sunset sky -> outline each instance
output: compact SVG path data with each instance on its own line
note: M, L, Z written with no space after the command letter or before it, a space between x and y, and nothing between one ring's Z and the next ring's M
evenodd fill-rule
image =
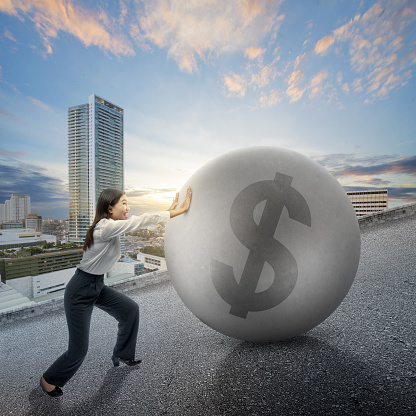
M47 218L68 219L67 107L88 102L89 95L94 93L124 109L125 187L134 214L167 208L173 195L197 169L213 158L234 149L257 145L267 145L292 149L312 158L331 171L346 190L389 189L389 207L416 201L416 0L368 1L344 0L291 1L231 0L121 0L117 1L71 0L0 0L0 204L14 193L31 194L32 212Z

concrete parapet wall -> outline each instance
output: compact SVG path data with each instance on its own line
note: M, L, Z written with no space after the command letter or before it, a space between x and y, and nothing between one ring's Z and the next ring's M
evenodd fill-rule
M360 228L370 227L375 225L384 223L389 221L393 221L402 218L408 217L416 214L416 202L415 202L393 208L379 212L363 216L358 219Z
M64 300L63 295L58 297L40 302L33 305L18 307L16 309L0 312L0 324L9 323L14 321L28 318L52 311L62 309ZM167 269L164 269L139 276L135 276L108 284L108 285L122 292L127 292L136 289L141 288L169 280L169 275Z
M154 284L166 281L170 279L167 269L163 269L153 272L149 273L139 276L133 276L110 284L108 285L122 292L127 292L136 289L148 286Z

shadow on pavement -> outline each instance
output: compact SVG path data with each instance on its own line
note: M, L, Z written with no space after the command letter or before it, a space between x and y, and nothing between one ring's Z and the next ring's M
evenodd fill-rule
M216 376L217 380L216 394L211 395L210 407L215 415L357 415L410 415L413 405L406 396L406 392L401 384L387 378L382 369L370 371L369 366L355 358L351 354L338 350L315 338L307 336L301 336L284 342L269 344L243 343L236 347L225 359L222 365L218 368ZM410 381L407 385L410 394L411 388Z
M136 368L128 367L124 367L118 368L113 367L107 371L106 375L98 391L94 394L89 399L79 400L74 395L73 402L77 404L73 406L67 404L63 407L62 403L62 398L50 398L42 391L40 386L33 389L29 395L30 408L27 415L36 415L55 416L59 415L66 416L82 415L105 414L112 414L111 409L115 402L119 400L124 381L131 372L136 370Z

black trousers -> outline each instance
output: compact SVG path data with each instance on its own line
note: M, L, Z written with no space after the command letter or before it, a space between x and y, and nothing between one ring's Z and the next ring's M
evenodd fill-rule
M81 365L87 353L89 341L90 324L93 307L96 306L113 316L118 322L118 331L116 344L113 351L114 356L125 359L134 359L139 323L139 305L127 296L105 285L103 275L94 275L78 269L66 286L64 297L64 305L69 334L68 350L57 359L42 376L47 383L63 387L76 372Z

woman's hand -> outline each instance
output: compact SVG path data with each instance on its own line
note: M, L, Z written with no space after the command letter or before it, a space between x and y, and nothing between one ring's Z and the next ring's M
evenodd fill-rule
M177 192L173 200L172 204L169 208L168 211L174 210L177 207L178 203L179 196L179 192Z
M181 203L180 208L175 209L178 204L178 202L179 194L177 193L170 208L168 210L170 213L170 218L180 215L188 211L191 202L192 196L192 190L190 186L189 186L187 190L187 193L184 201Z

